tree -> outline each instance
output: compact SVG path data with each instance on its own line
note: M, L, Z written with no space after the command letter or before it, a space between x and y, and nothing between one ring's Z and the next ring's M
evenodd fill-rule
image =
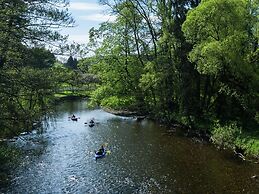
M203 77L202 83L203 87L201 91L201 96L203 99L202 108L204 112L215 112L217 117L223 120L236 119L242 117L244 120L248 113L254 115L255 111L253 107L254 102L259 99L257 98L254 89L258 82L258 69L248 59L251 54L255 52L253 45L254 38L251 34L254 27L254 16L251 14L249 6L250 1L246 0L234 1L236 0L204 0L198 7L190 11L182 28L189 42L193 43L194 47L189 55L190 61L197 64L196 68Z
M24 57L24 66L29 66L41 69L48 68L53 67L51 66L55 63L56 59L55 55L48 50L42 47L41 48L37 47L29 49L27 51L26 57Z
M78 63L76 58L74 58L71 56L70 56L65 64L68 68L75 69L77 69L77 63Z
M43 45L51 44L64 41L66 39L58 33L57 29L62 26L72 26L73 20L65 8L67 4L67 0L11 0L0 0L0 86L0 91L1 125L0 135L13 135L19 133L20 130L26 130L27 126L31 125L33 121L39 118L43 110L54 87L53 75L51 71L47 68L51 67L55 60L55 56L45 49ZM23 120L25 126L21 126Z
M110 60L104 63L108 68L105 67L97 69L105 69L104 74L111 72L108 79L114 78L114 82L111 87L106 87L107 80L103 82L102 86L104 86L105 90L98 90L103 92L111 88L114 90L110 93L114 93L118 92L117 88L113 87L114 83L124 85L124 88L120 91L126 95L133 94L138 103L144 105L144 108L155 114L163 112L163 117L169 117L172 112L186 113L191 114L192 107L196 105L199 98L191 97L198 84L198 74L193 65L187 60L187 54L191 49L191 45L185 41L181 27L182 23L184 22L187 11L193 7L198 5L199 1L155 1L143 0L139 1L133 0L127 0L121 1L111 0L102 2L110 7L113 12L117 14L117 19L113 24L108 23L102 24L99 30L93 29L90 32L90 39L99 40L103 41L91 41L91 46L95 46L97 56ZM188 103L186 99L193 99ZM130 88L127 92L124 89ZM123 75L122 79L119 75ZM109 63L112 67L106 64ZM104 75L101 72L100 76Z
M65 9L61 9L67 4L67 1L61 0L37 0L33 1L29 0L16 0L12 1L6 0L0 0L0 4L1 10L0 15L1 19L0 24L0 57L0 67L9 64L14 64L14 59L21 58L20 49L25 45L33 45L37 43L44 44L50 43L54 41L63 41L64 39L56 30L52 30L58 28L62 26L68 26L73 23L69 13Z

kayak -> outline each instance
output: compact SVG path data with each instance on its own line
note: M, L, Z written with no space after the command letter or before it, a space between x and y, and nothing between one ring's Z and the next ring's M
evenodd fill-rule
M99 152L95 152L95 159L104 157L106 154L106 149L104 152L103 151L101 155Z
M77 121L79 119L77 118L71 118L72 121Z

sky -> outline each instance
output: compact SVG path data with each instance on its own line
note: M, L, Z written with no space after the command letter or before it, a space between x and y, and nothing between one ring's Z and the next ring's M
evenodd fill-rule
M93 27L98 27L100 23L104 22L105 21L112 21L114 20L114 16L109 16L107 7L104 6L99 4L97 0L70 0L70 5L68 8L69 12L71 13L73 18L75 19L75 23L76 27L70 28L62 29L61 33L65 35L69 35L68 41L70 42L74 42L82 44L86 44L89 40L88 35L89 30Z

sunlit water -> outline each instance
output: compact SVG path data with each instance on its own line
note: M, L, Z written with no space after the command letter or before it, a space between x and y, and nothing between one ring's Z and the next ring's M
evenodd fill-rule
M197 194L206 193L259 193L259 183L257 179L251 179L252 175L259 175L259 168L257 164L245 162L235 158L229 153L216 150L213 146L196 143L190 139L181 137L165 135L166 128L146 120L138 122L133 118L118 117L100 110L87 110L86 101L66 102L59 104L55 118L51 119L45 123L43 132L21 136L14 145L26 151L20 164L12 174L12 179L10 184L6 189L8 193L109 193L113 194L120 193L193 193ZM103 158L95 161L94 153L104 143L112 153ZM83 123L88 122L93 117L98 124L91 128ZM68 118L73 113L80 118L76 123Z

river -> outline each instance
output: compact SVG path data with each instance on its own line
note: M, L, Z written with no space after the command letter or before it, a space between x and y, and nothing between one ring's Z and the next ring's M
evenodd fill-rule
M196 142L188 138L165 134L167 128L151 121L145 120L138 122L133 118L115 116L100 109L91 110L87 109L85 99L75 101L65 101L57 105L57 110L50 119L43 123L43 130L36 130L29 134L21 136L17 141L9 144L23 150L24 154L16 168L11 173L10 184L3 189L4 193L93 193L110 194L123 193L127 194L136 193L163 193L167 194L174 193L192 193L196 194L209 193L259 193L259 180L250 178L259 174L259 165L242 161L229 152L216 150L214 146ZM104 158L95 161L94 152L104 143L111 153ZM92 117L98 123L92 128L83 123L88 122ZM78 121L71 121L68 117L73 114L79 117Z

